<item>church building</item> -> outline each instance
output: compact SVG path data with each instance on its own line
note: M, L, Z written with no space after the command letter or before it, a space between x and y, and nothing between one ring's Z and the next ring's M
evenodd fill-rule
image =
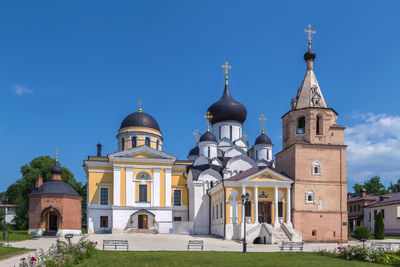
M102 155L99 143L97 156L89 156L84 165L88 180L88 233L125 232L142 232L200 234L212 234L228 239L241 240L246 230L248 243L276 243L287 240L296 241L347 241L346 174L346 147L343 142L345 128L337 124L337 112L327 105L313 71L313 64L317 54L311 49L311 39L309 31L309 47L304 56L307 68L303 82L291 104L291 109L282 116L283 150L273 156L273 145L264 128L265 117L261 116L262 128L254 144L250 145L243 133L243 125L247 117L246 107L233 98L229 87L228 70L232 67L226 62L223 66L225 73L225 86L221 99L209 106L205 117L208 123L207 129L201 136L195 147L189 152L188 160L181 160L163 151L163 136L157 121L141 109L127 116L122 122L117 134L118 151L107 155Z

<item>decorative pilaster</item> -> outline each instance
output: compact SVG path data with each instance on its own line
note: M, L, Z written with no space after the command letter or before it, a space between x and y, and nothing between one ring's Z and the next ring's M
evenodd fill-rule
M127 167L126 170L126 206L134 206L135 198L135 193L133 179L133 171L132 167Z
M286 222L287 224L291 224L291 190L290 185L288 188L287 186L287 190L286 203L287 201L286 208Z
M120 167L114 167L113 170L113 205L116 206L120 206L120 188L121 174Z
M278 188L276 185L274 188L274 227L277 226L279 226L278 208Z
M171 173L172 169L168 168L169 169L165 169L165 205L168 207L172 206L171 205Z
M160 206L160 170L159 168L155 168L153 169L154 175L153 180L154 180L153 184L154 188L153 193L154 191L154 206Z
M254 223L258 223L258 186L255 186L254 189Z

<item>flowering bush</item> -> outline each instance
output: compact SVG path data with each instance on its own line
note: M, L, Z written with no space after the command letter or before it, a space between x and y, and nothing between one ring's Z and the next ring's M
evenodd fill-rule
M381 250L374 249L369 247L355 246L348 245L346 246L339 246L333 250L322 250L317 252L318 254L323 255L332 256L342 258L348 260L356 260L372 262L390 265L400 266L400 257L392 252L388 252Z
M83 237L75 244L70 244L66 242L58 240L47 251L40 250L36 255L36 257L26 258L21 258L19 266L22 267L40 267L54 267L69 266L73 266L82 262L86 258L91 257L95 251L95 248L98 242L92 242Z

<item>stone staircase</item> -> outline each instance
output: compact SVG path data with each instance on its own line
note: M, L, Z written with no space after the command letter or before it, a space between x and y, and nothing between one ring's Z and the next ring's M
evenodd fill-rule
M153 234L154 234L158 233L154 230L156 229L143 229L131 228L133 229L129 229L124 232L128 234L137 233Z
M301 233L296 231L291 224L282 223L278 226L274 227L275 226L265 223L261 223L246 232L247 236L248 242L253 242L256 238L260 237L263 244L264 240L268 244L280 244L284 241L293 241L298 242L302 241Z
M272 237L271 239L274 244L280 244L284 241L291 241L288 236L283 230L281 227L273 227L272 230Z

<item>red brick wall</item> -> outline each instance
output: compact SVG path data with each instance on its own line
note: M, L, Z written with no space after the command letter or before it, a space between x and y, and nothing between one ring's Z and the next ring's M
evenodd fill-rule
M30 198L29 205L29 229L45 229L45 223L41 221L41 214L43 210L51 206L58 210L61 214L62 218L59 222L59 229L81 230L81 202L82 198L77 196L59 195L44 194L42 195L32 195L28 197Z

